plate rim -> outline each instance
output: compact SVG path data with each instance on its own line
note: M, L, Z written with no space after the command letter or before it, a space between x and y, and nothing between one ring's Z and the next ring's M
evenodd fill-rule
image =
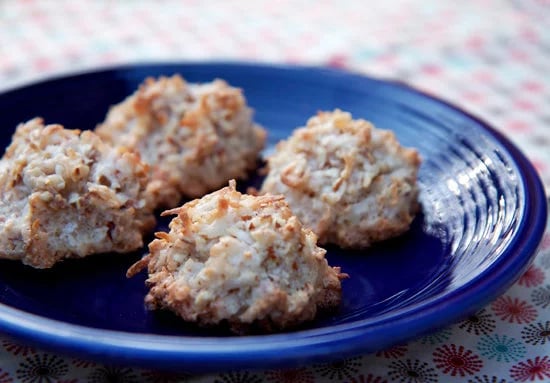
M495 263L457 290L378 316L374 321L366 319L349 323L288 333L234 337L198 337L135 333L101 329L73 324L37 315L0 303L0 333L67 354L76 354L99 360L110 361L114 359L132 364L168 368L183 368L187 371L203 372L215 369L266 367L277 368L301 365L305 363L329 361L334 358L375 351L382 348L374 345L390 345L408 340L439 327L445 326L496 298L508 288L528 266L536 254L547 223L547 201L543 185L535 169L522 152L506 137L482 119L447 101L398 80L382 79L352 71L319 66L235 61L154 61L103 66L57 74L1 91L1 96L33 86L69 78L114 71L124 71L165 66L179 67L181 71L191 67L215 68L252 69L264 71L286 71L296 76L304 74L352 79L358 82L375 82L417 95L444 106L474 121L486 133L506 149L518 170L519 179L525 190L524 213L518 226L523 226ZM483 291L481 300L473 291ZM502 254L508 255L503 261ZM401 331L395 331L396 325Z

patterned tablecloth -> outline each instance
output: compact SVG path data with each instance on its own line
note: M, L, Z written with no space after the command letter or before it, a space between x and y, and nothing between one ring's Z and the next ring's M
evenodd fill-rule
M549 0L470 0L459 2L447 0L350 1L311 0L251 1L89 1L5 0L0 3L0 90L56 73L116 63L168 60L196 60L227 59L312 64L342 67L372 75L398 79L452 102L485 119L506 135L524 151L538 170L546 186L550 187L550 8ZM547 231L540 251L533 264L515 285L489 305L468 319L412 342L373 354L322 365L312 365L285 371L244 371L220 373L206 376L172 375L120 366L110 366L54 354L0 338L0 382L164 382L175 381L235 383L290 382L304 383L330 381L355 382L468 382L487 383L550 381L550 231Z

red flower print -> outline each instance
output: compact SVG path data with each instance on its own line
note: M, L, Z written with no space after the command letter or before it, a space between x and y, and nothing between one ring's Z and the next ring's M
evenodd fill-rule
M13 382L13 378L11 377L9 373L4 371L0 368L0 383L11 383Z
M27 346L21 345L17 343L13 343L7 340L3 340L2 342L2 346L3 346L5 350L16 356L19 355L25 357L31 354L35 354L37 352L32 348Z
M537 316L537 312L534 307L525 301L520 300L517 298L512 298L508 296L502 296L492 303L492 309L499 318L510 323L514 323L521 324L533 321Z
M459 376L471 375L480 371L483 366L482 360L470 350L466 350L463 346L456 346L454 343L449 345L444 345L436 349L433 354L433 359L436 366L439 369L445 374L449 374L452 376L460 375Z
M305 368L293 368L295 369L275 370L265 372L266 377L269 382L290 383L314 383L314 377L312 372Z
M510 370L510 374L513 379L520 382L539 380L542 380L546 378L550 378L550 360L548 356L542 357L538 356L533 360L529 359L525 362L521 362L513 366Z
M71 362L74 366L84 368L91 367L95 367L96 365L96 363L91 361L80 359L73 359Z
M408 349L406 345L397 345L381 351L380 351L376 353L376 356L381 357L388 359L396 359L404 356L406 353Z
M347 63L349 59L346 55L342 54L336 54L329 58L328 65L329 66L335 68L345 68Z
M520 286L521 285L527 287L532 287L540 285L544 282L545 275L543 271L536 266L532 265L528 269L520 278L518 282Z

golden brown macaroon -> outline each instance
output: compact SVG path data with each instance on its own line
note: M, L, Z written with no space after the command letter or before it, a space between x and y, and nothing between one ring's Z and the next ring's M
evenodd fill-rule
M143 160L152 166L152 180L147 190L159 206L173 207L178 205L182 197L196 198L221 187L233 178L245 179L248 172L256 168L258 156L264 145L266 131L252 121L252 111L247 105L241 90L230 86L222 80L201 84L186 83L178 74L171 77L148 78L133 95L111 108L104 122L96 128L96 132L105 140L113 145L127 147L139 152Z
M173 311L185 320L203 325L214 325L226 322L234 332L243 333L253 328L268 332L287 329L314 318L319 309L333 308L339 305L341 298L341 278L345 277L338 267L330 267L325 258L325 250L317 246L315 234L304 227L292 213L282 196L254 196L242 194L235 189L235 182L231 181L229 186L163 214L177 214L170 224L170 233L157 233L157 238L149 245L150 253L129 269L128 276L132 276L148 265L149 276L146 282L150 289L145 299L148 309L166 308Z
M307 126L296 129L290 138L278 144L275 151L268 159L268 173L261 189L261 193L281 194L285 196L292 210L300 219L304 225L310 227L318 235L320 244L332 243L345 248L366 248L376 241L381 241L401 234L407 230L419 209L418 197L417 174L421 161L416 150L402 147L398 142L393 132L379 129L363 119L353 120L349 113L336 110L332 112L322 112L308 120Z
M153 228L155 221L150 204L146 200L145 190L148 180L148 167L140 161L138 156L126 150L113 149L102 142L100 138L91 131L68 130L59 125L44 125L41 119L37 118L17 127L11 143L0 162L0 257L18 260L36 268L49 268L62 258L81 257L96 253L133 251L143 245L142 235Z

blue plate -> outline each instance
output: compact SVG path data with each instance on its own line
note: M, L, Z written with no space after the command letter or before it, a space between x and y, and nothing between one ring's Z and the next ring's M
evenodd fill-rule
M217 77L243 88L250 105L256 110L256 120L269 129L269 146L273 145L319 110L343 109L352 112L355 118L366 118L379 127L394 130L403 145L417 147L424 159L419 176L423 213L417 217L408 233L364 251L344 251L334 247L328 249L329 264L341 266L351 277L343 283L343 303L339 312L311 323L291 333L237 337L220 330L205 330L183 322L170 313L146 311L143 304L145 274L127 280L124 271L146 251L127 255L100 255L81 260L66 261L49 270L35 270L11 261L0 261L0 331L21 340L75 356L137 365L201 372L234 368L278 368L325 361L378 350L434 330L466 316L503 293L520 275L529 264L541 239L546 221L546 202L542 186L532 166L511 143L485 123L453 106L398 83L382 81L340 71L318 68L230 63L131 65L58 78L19 88L0 95L1 144L7 146L16 124L36 116L43 116L47 123L60 123L71 128L91 129L103 119L109 107L131 93L145 77L181 73L187 80L195 82L209 81Z

